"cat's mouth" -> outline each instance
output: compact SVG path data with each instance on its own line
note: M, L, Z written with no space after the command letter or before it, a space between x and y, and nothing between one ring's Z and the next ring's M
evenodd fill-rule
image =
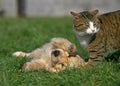
M94 29L87 29L86 32L88 34L95 34L100 30L96 28Z

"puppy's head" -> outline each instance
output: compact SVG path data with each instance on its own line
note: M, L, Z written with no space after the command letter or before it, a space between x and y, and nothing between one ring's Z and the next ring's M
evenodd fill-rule
M60 64L64 66L67 66L68 62L68 60L69 56L68 58L69 54L68 53L61 49L56 49L52 51L51 55L51 59L53 66L57 64Z
M55 48L58 48L63 50L67 52L71 55L73 54L74 55L76 51L76 46L72 43L66 39L62 38L53 38L51 41Z

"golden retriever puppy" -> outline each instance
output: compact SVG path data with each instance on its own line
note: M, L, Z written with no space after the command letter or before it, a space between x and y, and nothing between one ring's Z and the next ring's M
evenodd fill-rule
M65 67L72 68L79 68L80 67L87 68L91 66L92 66L93 62L91 61L85 62L85 60L78 55L77 54L73 56L69 55L69 53L61 49L54 50L54 54L53 52L52 54L52 58L55 58L51 60L54 60L52 61L57 63L55 63L54 67L58 73L58 71L61 71L65 69L67 68ZM55 53L55 51L57 53L56 55ZM57 60L59 62L56 62Z
M58 60L56 61L58 61L60 62L56 62L55 67L56 69L60 71L65 69L66 67L73 68L82 67L80 66L85 67L89 64L86 62L85 62L83 58L82 58L78 55L71 56L66 52L61 49L62 50L58 49L60 50L56 50L53 52L60 52L56 54L58 55L55 55L52 53L53 54L52 57L53 58ZM59 60L58 59L59 57L61 59ZM56 57L57 58L55 58L55 57ZM55 62L55 61L54 60L54 62Z
M13 53L13 56L20 57L24 57L33 59L29 62L25 63L22 69L22 70L26 72L27 71L31 71L35 70L44 69L48 70L52 72L56 72L59 69L56 64L60 64L64 65L62 64L67 65L65 64L68 59L66 59L66 56L70 55L74 55L76 51L76 46L72 43L66 39L64 38L52 38L50 42L45 44L41 47L36 49L33 51L29 53L21 52L23 51L18 51ZM59 51L63 53L59 54L62 56L59 58L60 57L56 58L55 56L60 52L56 52ZM54 50L56 49L57 51Z

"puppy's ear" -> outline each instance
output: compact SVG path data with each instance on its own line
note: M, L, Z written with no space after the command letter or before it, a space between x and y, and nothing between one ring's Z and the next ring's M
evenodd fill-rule
M73 43L69 48L69 50L70 52L68 53L72 53L72 54L76 52L76 47Z

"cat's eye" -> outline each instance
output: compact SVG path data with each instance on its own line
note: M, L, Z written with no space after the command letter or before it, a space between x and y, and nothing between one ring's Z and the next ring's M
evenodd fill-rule
M86 22L86 26L89 26L88 22L87 24Z
M95 22L94 25L95 26L96 26Z
M80 24L80 26L83 26L85 24Z
M75 25L75 27L83 26L85 24L77 24L79 25Z

